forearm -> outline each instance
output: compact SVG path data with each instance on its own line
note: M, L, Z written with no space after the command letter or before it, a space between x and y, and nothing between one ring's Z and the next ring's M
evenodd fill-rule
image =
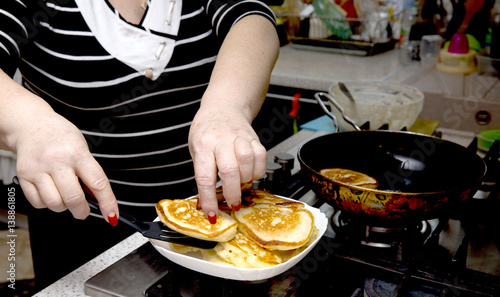
M202 107L209 106L213 108L234 108L243 112L248 121L251 122L258 112L267 92L271 73L278 56L279 48L279 40L275 29L272 23L264 17L257 15L250 15L237 22L229 32L222 44L210 82L202 101Z
M23 126L31 125L37 122L36 117L44 113L54 114L53 110L44 100L25 89L13 80L0 69L0 149L16 152L16 144L18 135L22 132Z

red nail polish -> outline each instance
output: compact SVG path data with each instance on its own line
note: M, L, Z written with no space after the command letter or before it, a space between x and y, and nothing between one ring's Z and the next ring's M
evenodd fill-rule
M112 213L108 214L108 221L112 226L116 226L118 222L118 220L117 216L114 212L110 212Z
M211 224L216 224L217 220L217 217L215 213L211 212L208 215L208 219Z
M201 209L201 206L199 198L198 197L197 202L196 208L197 210Z
M239 211L241 207L241 203L237 203L239 204L232 206L233 210L235 211Z

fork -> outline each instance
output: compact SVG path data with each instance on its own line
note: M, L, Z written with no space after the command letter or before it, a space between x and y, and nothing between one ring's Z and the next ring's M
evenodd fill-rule
M144 236L150 238L188 246L190 246L202 249L209 249L214 248L217 244L217 242L197 239L180 233L169 228L160 221L147 222L141 221L129 214L121 211L118 220L133 228ZM100 211L97 203L92 201L87 201L89 206L94 213L100 213Z

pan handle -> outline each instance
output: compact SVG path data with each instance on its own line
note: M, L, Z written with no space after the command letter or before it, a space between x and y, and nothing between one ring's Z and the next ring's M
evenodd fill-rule
M326 106L322 100L321 97L326 97L332 104L341 114L344 120L352 126L353 126L355 130L359 131L362 129L356 125L354 121L347 116L343 108L336 102L332 96L327 93L321 92L317 92L314 96L325 113L331 118L332 118L335 130L335 132L339 132L339 126L338 121L336 117Z

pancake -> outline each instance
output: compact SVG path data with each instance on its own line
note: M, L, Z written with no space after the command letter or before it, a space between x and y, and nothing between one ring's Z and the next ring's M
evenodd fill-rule
M313 244L319 234L319 229L315 227L314 227L311 235L309 239L305 244L300 247L296 249L290 250L284 250L278 251L280 255L284 261L287 261L301 253L303 251L312 244Z
M378 187L378 181L374 178L370 176L363 173L347 169L337 168L328 168L326 169L321 169L319 173L324 176L332 180L355 186L357 186L374 189Z
M197 198L190 199L176 199L172 200L166 199L159 201L156 205L156 210L160 220L168 227L180 233L196 238L204 240L220 242L226 242L230 240L235 236L237 229L237 222L227 213L220 210L216 224L211 224L206 217L202 209L197 209Z
M299 207L300 208L304 207L303 203L295 201L291 201L291 200L278 197L266 191L262 190L246 190L242 195L243 207L258 204L265 203L283 206Z
M247 207L243 207L238 211L232 213L233 217L237 222L239 231L262 247L269 250L290 250L298 248L307 243L312 233L314 226L314 217L310 211L303 207L282 206L268 203L260 203Z
M210 262L235 266L241 268L263 268L273 266L284 262L280 255L277 252L268 250L261 247L253 241L248 238L241 233L238 232L232 240L224 243L219 243L213 250L202 251L204 260L210 261Z

